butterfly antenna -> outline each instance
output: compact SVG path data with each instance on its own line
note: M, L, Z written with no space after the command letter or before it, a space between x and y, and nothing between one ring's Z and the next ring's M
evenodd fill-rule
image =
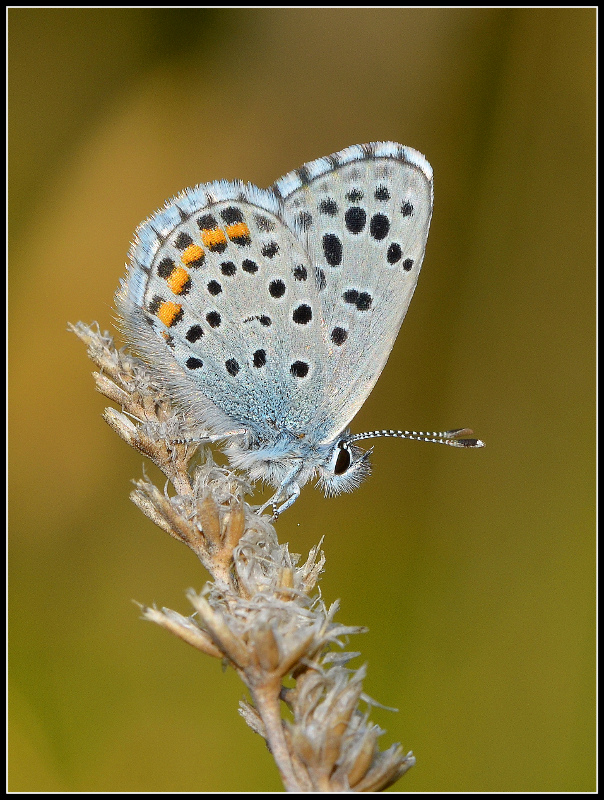
M473 434L471 429L465 428L441 432L425 432L407 431L385 430L373 431L352 435L348 440L349 442L358 441L364 439L383 437L391 437L438 443L461 448L473 448L484 447L485 443L481 439L467 438L459 438Z

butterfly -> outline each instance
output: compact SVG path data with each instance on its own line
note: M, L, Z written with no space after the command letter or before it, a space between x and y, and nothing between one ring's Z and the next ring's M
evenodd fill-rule
M423 259L433 207L432 168L421 153L392 141L352 146L291 171L266 190L240 181L216 181L183 191L138 227L130 252L128 270L115 297L124 337L150 366L173 400L198 422L201 435L212 441L224 440L223 449L233 467L245 471L252 481L261 480L275 487L275 493L259 512L272 505L274 519L297 499L302 486L315 476L327 496L355 489L370 473L369 451L355 442L380 436L419 439L468 448L483 447L481 440L460 437L473 433L467 429L432 433L384 430L351 435L348 426L372 390L388 358L414 292Z

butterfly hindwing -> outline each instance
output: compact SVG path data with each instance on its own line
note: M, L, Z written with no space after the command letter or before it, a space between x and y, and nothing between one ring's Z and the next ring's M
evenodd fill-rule
M284 428L297 435L305 429L321 398L324 355L321 348L320 315L312 267L303 246L279 218L279 201L268 192L249 185L223 183L201 186L182 194L142 226L131 254L134 268L147 277L130 282L130 294L138 294L129 301L142 310L164 352L162 364L168 351L189 381L187 385L199 391L236 424L244 424L262 435L274 435L275 429ZM182 389L182 376L173 370L163 370L164 384L173 376L175 392L188 401L190 395Z

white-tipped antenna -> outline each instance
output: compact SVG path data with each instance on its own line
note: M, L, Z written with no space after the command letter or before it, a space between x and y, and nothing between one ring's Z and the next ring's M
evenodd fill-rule
M441 432L427 432L384 430L374 431L362 433L350 436L348 442L358 441L364 439L383 437L391 437L438 443L461 448L473 448L484 447L485 443L481 439L465 438L458 438L470 435L474 432L471 429L465 428Z

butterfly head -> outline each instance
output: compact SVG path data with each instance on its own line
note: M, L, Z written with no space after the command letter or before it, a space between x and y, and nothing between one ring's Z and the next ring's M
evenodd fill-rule
M318 485L324 492L326 496L334 496L344 492L350 492L357 488L371 473L371 464L369 458L374 448L366 451L350 442L350 435L346 433L338 438L330 450L326 459L319 467L320 477Z
M332 496L345 492L350 492L357 488L371 472L371 466L369 458L374 448L366 451L353 443L362 439L388 437L434 442L456 447L473 448L483 447L485 443L478 439L462 438L473 432L469 429L465 428L441 432L428 433L424 432L387 430L373 431L352 435L347 431L339 437L330 448L327 456L319 467L321 475L318 485L322 488L326 496Z

